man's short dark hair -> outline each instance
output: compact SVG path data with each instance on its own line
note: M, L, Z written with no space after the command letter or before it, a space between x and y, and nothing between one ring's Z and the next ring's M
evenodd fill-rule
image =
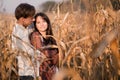
M21 3L20 6L19 4L15 10L15 15L16 19L18 19L22 17L26 18L29 17L34 16L35 12L35 10L34 6L31 5L26 3Z

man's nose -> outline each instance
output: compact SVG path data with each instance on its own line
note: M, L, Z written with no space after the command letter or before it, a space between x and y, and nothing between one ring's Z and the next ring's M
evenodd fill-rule
M34 17L32 20L33 21L35 21Z

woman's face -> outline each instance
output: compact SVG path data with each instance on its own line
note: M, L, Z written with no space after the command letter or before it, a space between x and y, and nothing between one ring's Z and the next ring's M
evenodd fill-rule
M39 15L36 19L36 26L40 33L41 32L45 32L48 26L47 22L40 16Z

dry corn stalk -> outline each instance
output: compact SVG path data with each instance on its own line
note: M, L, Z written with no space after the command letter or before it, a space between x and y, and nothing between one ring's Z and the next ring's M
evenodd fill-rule
M79 74L78 72L77 72L73 69L68 69L64 68L63 70L63 68L58 71L60 72L58 72L54 75L52 80L65 80L63 79L72 80L82 80L82 79Z

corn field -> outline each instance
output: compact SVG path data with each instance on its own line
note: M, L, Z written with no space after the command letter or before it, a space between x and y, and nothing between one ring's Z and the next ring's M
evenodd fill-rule
M104 0L98 1L100 0L91 0L90 4L84 1L88 1L90 0L80 0L80 2L83 1L84 5L86 5L84 10L75 6L73 0L71 0L71 5L70 3L69 8L65 7L65 4L61 4L66 8L62 8L62 6L58 5L54 12L46 12L46 13L49 17L51 21L54 35L53 37L56 39L59 51L59 71L53 76L53 80L119 80L120 78L120 34L119 36L120 28L120 9L119 11L120 5L120 1L118 0L119 2L119 6L118 10L114 10L114 6L113 8L112 5L109 0L106 0L106 4L102 4ZM16 57L18 54L18 52L23 52L16 50L12 50L11 45L11 36L12 30L16 20L14 16L7 14L2 14L1 12L0 17L0 80L18 80L17 66L17 62Z

